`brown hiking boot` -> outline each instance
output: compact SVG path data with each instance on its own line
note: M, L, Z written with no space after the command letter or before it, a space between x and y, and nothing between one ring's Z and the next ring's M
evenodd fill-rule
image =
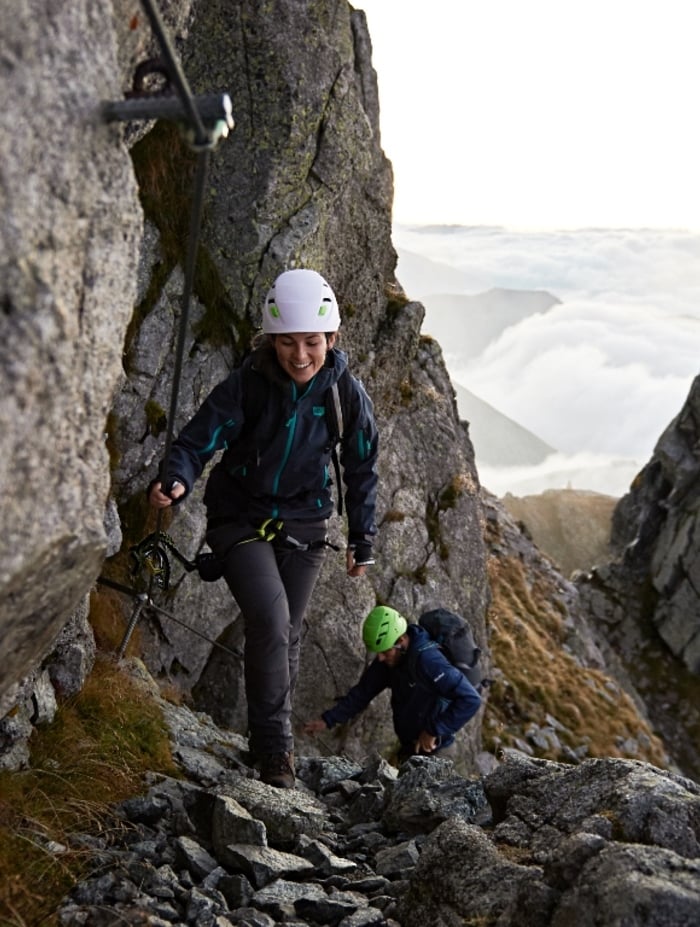
M294 753L292 751L272 754L266 754L261 757L260 770L260 779L267 784L280 788L295 788L295 780Z

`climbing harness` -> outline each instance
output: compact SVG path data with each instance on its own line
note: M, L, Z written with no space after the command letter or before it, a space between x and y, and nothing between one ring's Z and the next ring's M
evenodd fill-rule
M336 551L341 550L338 546L333 544L326 539L309 542L301 542L285 531L283 521L270 518L263 521L253 534L237 542L234 546L262 540L270 543L276 541L281 544L297 550L304 551L324 547L328 547Z
M132 92L126 99L102 104L102 117L107 122L140 120L169 119L179 123L186 139L197 155L192 208L190 216L188 246L185 259L181 314L177 342L169 412L161 474L166 474L171 452L188 323L210 153L219 140L226 137L234 125L230 96L225 93L194 97L153 1L141 1L164 58L142 63L136 70ZM155 532L130 549L133 578L145 570L148 577L148 593L142 593L102 577L97 580L135 598L133 612L119 650L121 659L143 609L148 607L178 622L175 616L155 606L150 594L154 586L166 591L170 581L170 565L168 551L176 556L186 569L199 569L201 575L212 569L213 555L200 554L195 561L189 561L180 554L169 536L161 531L162 514L159 510ZM144 79L150 73L161 73L166 85L155 93L144 92Z
M178 549L172 537L161 529L146 536L142 541L130 547L130 575L135 583L145 576L149 578L149 583L164 592L169 589L171 576L170 554L189 572L197 571L203 581L216 581L223 576L224 567L222 560L213 553L201 551L192 561L184 556ZM266 519L253 533L234 543L233 547L257 541L274 542L292 549L303 551L324 547L328 547L336 551L341 549L326 539L309 542L301 542L286 531L281 520Z
M283 522L280 520L276 521L270 518L263 521L251 536L238 541L235 546L261 540L267 542L271 542L279 536L283 528Z

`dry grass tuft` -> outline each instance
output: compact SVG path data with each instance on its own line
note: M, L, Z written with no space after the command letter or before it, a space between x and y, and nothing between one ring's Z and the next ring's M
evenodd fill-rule
M171 755L167 731L156 704L143 697L143 690L110 659L100 657L81 694L61 705L53 722L36 730L31 740L31 768L22 772L0 772L0 924L15 927L52 923L57 904L91 866L91 852L75 836L104 836L125 826L110 811L111 804L144 791L144 775L148 771L179 775Z
M561 761L570 756L562 748L574 749L585 744L588 757L627 757L644 760L663 767L666 761L663 745L637 711L632 699L609 677L597 670L584 668L564 649L563 607L556 589L550 588L545 577L539 576L531 583L521 561L516 558L490 557L489 572L492 600L489 616L491 629L490 647L498 675L490 691L484 729L487 749L494 751L500 746L514 746L517 738L524 740L529 725L547 727L549 715L565 728L556 732L561 748L553 744L538 748L530 742L536 756Z
M98 650L107 653L117 653L127 628L133 606L133 602L117 591L105 586L99 586L91 592L90 603L90 620ZM137 625L132 634L127 650L128 655L140 653L140 633Z

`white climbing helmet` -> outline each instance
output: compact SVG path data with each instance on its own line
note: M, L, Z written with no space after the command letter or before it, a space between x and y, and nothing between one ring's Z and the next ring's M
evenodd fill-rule
M337 302L332 289L323 277L315 271L308 269L296 269L287 271L279 275L268 292L263 308L263 333L274 334L306 332L336 332L341 324Z

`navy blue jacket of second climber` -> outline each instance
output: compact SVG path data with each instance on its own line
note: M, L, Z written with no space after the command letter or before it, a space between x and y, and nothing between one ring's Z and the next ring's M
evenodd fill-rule
M210 518L248 519L254 525L268 518L304 520L326 519L333 511L330 432L325 419L325 399L328 389L347 370L347 355L336 347L328 352L326 363L309 384L301 388L283 374L269 352L254 352L210 393L200 408L172 444L167 479L181 481L188 493L210 459L219 451L224 452L211 471L203 498ZM376 530L375 511L377 484L376 460L378 438L371 401L360 382L350 374L349 409L343 404L344 435L340 448L350 543L372 542ZM254 421L246 421L246 410L254 409ZM253 390L255 398L243 395L246 390Z
M329 728L352 719L366 708L374 698L387 688L391 689L391 707L395 731L403 747L412 749L421 732L425 731L439 738L439 747L449 746L454 740L456 734L477 712L481 704L481 697L464 675L444 655L438 646L421 650L430 640L428 633L419 625L409 625L407 631L410 641L409 648L419 648L415 675L410 671L408 654L396 667L389 667L385 662L374 659L364 671L358 683L330 709L321 715Z

